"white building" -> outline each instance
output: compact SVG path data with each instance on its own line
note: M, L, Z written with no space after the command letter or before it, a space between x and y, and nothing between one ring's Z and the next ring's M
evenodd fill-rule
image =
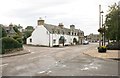
M49 24L45 24L44 22L45 21L41 19L39 20L38 21L38 25L35 29L32 34L28 39L27 37L27 44L35 45L48 46L50 47L62 45L64 46L65 45L78 44L82 44L82 43L84 39L84 32L78 29L77 28L76 30L74 25L70 25L70 29L66 28L63 27L65 26L61 23L57 26Z

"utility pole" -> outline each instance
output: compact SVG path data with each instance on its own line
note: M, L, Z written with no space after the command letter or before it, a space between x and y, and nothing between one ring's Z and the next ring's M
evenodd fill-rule
M101 5L99 5L99 30L101 27ZM101 45L101 33L99 33L99 48Z
M101 11L101 5L99 5L99 30L101 27L101 14L105 12ZM101 45L101 33L98 34L100 34L99 37L99 48ZM102 37L102 39L103 39L103 38ZM102 40L102 42L103 42L103 41Z
M102 45L103 47L103 43L104 39L103 40L104 36L104 33L102 33ZM103 27L103 14L102 16L102 29Z

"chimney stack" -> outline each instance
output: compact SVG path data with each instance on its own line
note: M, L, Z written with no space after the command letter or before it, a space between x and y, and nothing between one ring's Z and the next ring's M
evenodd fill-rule
M59 25L57 25L61 28L62 28L64 27L63 23L59 23Z
M75 25L70 25L70 29L73 30L75 29Z
M40 19L38 21L38 27L40 25L44 25L44 21L40 16Z

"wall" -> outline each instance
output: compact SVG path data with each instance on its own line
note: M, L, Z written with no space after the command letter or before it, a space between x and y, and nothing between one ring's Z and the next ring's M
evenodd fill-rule
M33 32L31 36L27 39L27 44L38 45L42 45L49 46L49 33L46 28L42 25L41 26L37 26L37 27ZM32 42L30 42L30 39L32 39Z

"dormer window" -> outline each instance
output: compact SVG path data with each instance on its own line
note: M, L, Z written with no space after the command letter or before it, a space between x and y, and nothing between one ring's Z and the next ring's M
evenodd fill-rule
M75 35L76 37L76 32Z
M73 36L73 31L72 34Z
M60 34L60 31L58 29L58 34Z
M53 28L52 30L52 34L56 33L55 32Z

